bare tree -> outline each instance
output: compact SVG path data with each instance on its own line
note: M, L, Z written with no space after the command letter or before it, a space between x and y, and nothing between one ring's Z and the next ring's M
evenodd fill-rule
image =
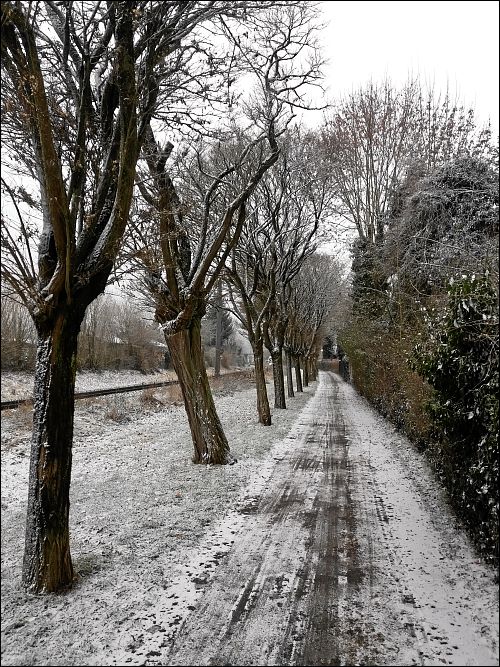
M193 209L196 216L200 209L203 213L201 225L197 227L198 217L191 223L191 238L197 230L198 249L191 253L191 245L184 221L190 214L184 212L170 176L163 171L155 177L156 192L143 186L142 191L156 214L155 226L151 226L148 219L144 227L142 217L136 217L131 242L133 246L132 255L139 259L139 265L143 273L143 289L154 301L156 319L162 327L181 388L192 434L194 449L193 461L197 463L231 463L228 444L216 412L206 372L201 340L201 319L206 311L206 301L224 264L224 246L230 247L237 241L245 216L245 204L265 169L278 157L278 149L273 138L274 145L268 153L263 155L254 173L250 174L249 184L228 201L223 190L231 173L242 167L252 149L257 151L263 138L259 136L259 141L249 140L231 167L225 169L213 178L208 176L210 182L205 186L200 182L202 199ZM203 164L203 155L197 154L196 165Z
M79 369L92 369L116 368L119 363L120 356L117 352L116 344L117 340L120 320L118 313L118 303L117 298L105 293L99 296L88 306L80 329L77 360Z
M260 424L271 425L271 414L266 385L264 359L264 320L268 315L271 304L275 297L275 288L273 264L276 260L275 254L268 252L270 248L269 242L270 230L267 226L267 219L262 220L259 214L259 209L255 209L246 221L239 244L233 250L226 270L229 286L229 292L232 311L246 333L253 352L257 401L257 410Z
M98 297L87 307L85 315L83 319L79 336L78 357L80 364L83 357L84 361L83 365L90 369L97 369L99 366L99 355L98 350L99 330L104 322L106 321L109 310L106 303L107 299Z
M36 338L36 332L29 314L27 310L23 304L8 294L2 294L1 305L1 352L2 368L13 369L32 370L34 363L34 346Z
M179 65L186 62L197 40L189 38L200 23L221 15L246 10L241 2L106 2L59 3L48 1L33 3L2 2L2 40L3 126L9 172L28 178L32 188L3 181L3 187L12 201L13 215L2 214L2 279L23 300L34 320L39 340L35 376L35 401L23 581L29 592L53 592L73 583L68 524L77 337L87 307L105 287L122 240L131 205L137 160L157 104L179 84ZM25 210L41 211L41 233Z
M284 149L283 159L275 168L278 178L274 181L265 178L262 185L262 207L269 219L269 228L275 232L274 241L269 243L269 251L275 254L275 261L271 263L270 269L273 273L272 281L275 286L275 295L270 304L270 308L264 319L264 339L272 358L275 389L275 408L286 408L284 387L283 354L286 330L290 313L289 304L292 281L301 271L305 261L314 253L322 235L320 227L323 220L331 214L332 192L330 173L325 164L318 136L312 132L305 132L297 128L287 136L286 154ZM289 381L289 394L292 386Z
M16 244L8 223L2 226L2 245L8 252L3 278L19 294L30 311L37 329L38 343L35 383L34 425L31 458L23 581L28 590L35 592L52 592L72 583L73 571L69 549L69 492L73 427L75 365L78 333L87 305L104 289L112 264L114 250L124 230L132 195L138 141L134 46L133 41L135 4L112 3L106 16L101 16L105 29L102 34L96 23L88 24L90 13L81 14L69 4L62 10L53 3L35 5L4 2L2 6L2 64L9 81L10 117L17 113L30 148L27 168L38 181L44 226L38 242L38 265L36 269L30 250L30 233L19 211L20 240L25 242L26 253ZM88 131L99 120L105 154L101 162L102 170L91 207L84 195ZM92 90L91 77L99 65L105 71L108 89L113 89L112 99L102 95L100 113L96 108L98 91ZM83 209L92 217L76 242L78 219ZM66 137L59 127L65 115L70 131ZM51 36L47 41L42 25Z
M293 358L295 364L297 391L303 391L303 386L308 386L310 379L315 380L317 376L317 361L324 339L331 328L338 313L339 296L343 289L342 266L333 256L316 253L307 258L291 285L291 291L289 301L289 318L285 338L285 346L287 350L287 374L291 383Z
M254 354L259 416L261 422L266 423L269 413L263 366L263 342L268 349L272 359L275 390L275 408L286 409L283 363L285 333L290 315L289 304L292 280L299 273L304 262L314 251L319 238L320 221L327 214L330 200L329 173L322 164L321 153L316 150L317 142L314 136L297 128L289 130L283 138L281 158L262 179L253 202L254 210L243 230L239 245L233 252L232 261L226 272L234 288L232 298L234 312L247 332ZM288 380L289 395L293 395L292 383Z
M453 102L448 94L440 98L432 91L423 91L416 79L397 89L388 81L378 85L371 83L338 102L332 113L328 115L324 128L324 148L330 162L338 204L338 211L357 231L360 238L371 243L383 237L392 195L410 165L417 162L427 169L450 158L472 153L478 156L490 150L491 130L487 127L478 129L473 112Z
M283 7L261 8L256 12L247 12L245 19L246 34L236 33L237 23L225 19L222 23L224 36L232 46L234 55L230 65L255 86L250 96L243 95L231 114L229 128L218 129L218 140L206 140L195 150L180 157L178 171L167 165L173 147L171 143L161 146L150 129L145 160L148 168L139 181L140 192L148 208L135 217L134 232L128 257L142 267L144 288L154 300L156 317L162 327L182 390L194 446L193 462L223 464L232 462L228 443L216 412L205 368L200 335L201 319L205 313L207 300L242 232L250 200L263 176L279 157L279 137L290 120L293 107L305 104L301 97L303 87L316 80L319 65L313 40L313 11L299 2L292 2ZM291 67L309 49L313 58Z
M225 304L225 290L222 278L219 279L215 293L207 304L207 312L202 321L202 341L205 351L210 350L214 353L210 358L210 365L214 367L214 374L216 377L220 375L223 353L231 344L231 340L232 336L235 331L233 320Z
M271 338L276 333L278 338L286 324L286 314L279 310L284 298L287 287L287 279L297 267L300 253L298 239L307 237L309 244L316 230L293 219L297 211L291 191L291 163L298 167L291 155L291 146L293 142L288 133L283 137L281 159L266 175L257 190L253 203L254 208L243 229L239 245L233 249L231 261L225 270L232 288L230 292L233 312L246 332L253 351L257 394L257 409L260 422L265 425L271 425L271 416L266 386L264 364L264 343L270 351L273 361L273 376L275 383L275 407L285 408L281 347L274 350ZM304 193L296 193L299 202Z

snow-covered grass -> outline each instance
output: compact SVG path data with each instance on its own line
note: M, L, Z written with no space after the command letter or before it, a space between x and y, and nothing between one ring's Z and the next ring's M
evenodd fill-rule
M145 392L80 401L76 403L70 526L72 555L79 582L66 594L37 597L24 594L20 581L29 459L30 411L25 408L2 413L2 665L81 665L110 664L109 647L133 642L134 628L153 608L158 587L169 587L209 527L235 507L250 477L259 477L267 452L284 437L315 389L315 383L289 402L289 410L273 410L273 425L267 428L257 424L255 390L249 380L238 380L240 391L235 391L236 381L217 380L216 405L237 463L231 466L204 466L191 463L192 446L184 409L170 388L155 390L153 397ZM272 402L272 386L268 385Z
M84 370L77 372L76 380L76 391L89 391L102 389L110 387L116 387L155 383L159 383L177 379L174 370L160 370L150 373L144 373L132 370L122 370L112 371L108 370L98 371L88 371ZM1 400L5 401L32 397L34 377L32 372L10 371L2 371L1 378ZM227 369L221 368L221 375L239 369ZM214 368L207 368L208 376L213 376Z
M481 562L447 505L445 495L422 456L345 383L337 379L333 402L323 379L317 392L316 382L288 402L289 410L273 410L273 425L265 428L257 423L254 388L248 377L213 380L217 408L237 463L231 466L207 466L191 464L192 445L178 387L77 401L76 409L70 526L72 555L78 578L73 589L60 595L30 596L23 591L20 578L24 538L31 413L27 407L2 413L2 665L104 665L185 664L162 661L161 651L200 602L204 585L219 573L247 586L238 564L248 558L252 582L252 554L244 551L241 562L230 556L246 545L244 537L258 550L266 534L261 525L272 531L278 548L269 548L268 560L282 549L291 525L299 525L306 531L284 549L283 559L289 565L292 551L303 571L301 551L310 535L301 504L296 522L268 522L268 515L244 513L278 485L290 511L288 469L297 478L294 456L303 456L309 476L306 497L312 503L318 493L314 480L325 477L310 462L313 455L323 460L326 435L336 432L346 453L345 479L355 522L355 571L368 565L370 576L336 607L345 643L372 641L384 662L355 662L346 664L498 664L498 592L492 568ZM344 526L348 497L340 481L326 477L335 487L338 524ZM206 619L208 634L221 632ZM337 556L344 563L348 551L340 549ZM247 517L255 517L256 534L252 530ZM269 577L274 581L278 572L270 566ZM311 547L313 562L319 552ZM336 558L334 551L321 555Z

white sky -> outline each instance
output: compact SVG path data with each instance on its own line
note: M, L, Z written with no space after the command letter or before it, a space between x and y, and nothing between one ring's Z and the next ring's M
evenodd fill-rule
M461 101L474 108L481 123L491 119L494 135L499 131L499 3L495 1L477 1L331 1L319 3L329 24L323 32L324 53L330 62L325 68L329 97L335 97L365 84L371 79L378 82L387 76L396 84L402 83L411 75L418 75L423 83L434 84L436 91L445 91L447 84L452 95L458 94Z

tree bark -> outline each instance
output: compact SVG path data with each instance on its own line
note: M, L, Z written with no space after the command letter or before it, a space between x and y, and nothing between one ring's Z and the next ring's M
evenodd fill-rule
M166 338L172 361L181 388L194 446L193 462L207 464L227 464L234 463L235 459L230 455L230 449L216 410L205 366L203 350L201 339L201 318L195 317L191 322L189 327L172 336Z
M214 375L218 378L220 375L221 360L222 350L222 282L219 278L218 284L217 295L216 329L215 348Z
M293 379L292 374L292 359L291 354L289 349L285 349L285 361L286 365L287 383L288 397L294 397Z
M272 349L271 354L273 369L273 376L275 395L275 407L279 409L286 409L285 389L282 354L282 350Z
M266 384L264 366L263 340L257 340L252 344L254 357L255 377L257 396L257 406L259 422L266 426L271 424L271 416Z
M303 361L303 386L308 388L309 384L309 365L308 358L304 356Z
M57 316L50 327L38 331L37 359L35 373L33 431L31 450L25 548L22 577L25 588L32 593L44 593L55 592L72 584L74 576L69 544L69 496L71 473L74 408L74 395L78 333L82 318L67 310Z
M299 392L303 392L302 380L300 364L300 356L296 355L294 360L295 362L296 387L296 391Z

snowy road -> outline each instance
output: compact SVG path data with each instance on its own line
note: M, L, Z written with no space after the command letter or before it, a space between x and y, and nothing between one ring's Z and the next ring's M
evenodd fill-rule
M228 517L213 540L212 557L185 566L192 583L190 612L181 612L189 601L185 585L170 588L156 610L159 625L162 619L174 630L148 658L147 664L192 665L440 665L498 665L497 597L491 571L478 562L463 533L455 525L441 493L422 460L337 374L321 372L320 385L286 440L273 450L273 464L262 477L268 479L250 493L235 516ZM173 617L165 601L170 600L180 612ZM209 574L193 576L197 566Z

